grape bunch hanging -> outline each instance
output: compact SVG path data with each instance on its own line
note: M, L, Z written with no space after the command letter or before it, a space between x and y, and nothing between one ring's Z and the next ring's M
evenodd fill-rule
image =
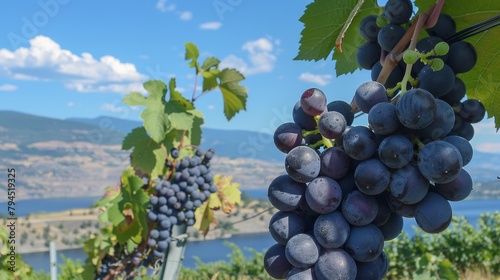
M389 0L382 16L371 15L363 19L360 25L360 33L366 41L358 50L357 59L360 66L371 71L372 79L360 85L354 94L353 106L340 100L329 102L324 92L316 88L306 89L292 111L294 121L280 125L274 133L274 143L279 150L286 154L285 165L286 174L278 176L269 185L268 198L277 211L269 221L269 231L276 243L269 248L264 257L264 266L269 275L278 279L383 279L389 268L389 262L383 250L384 241L395 239L403 229L403 217L414 218L418 226L427 233L440 233L450 225L452 217L450 202L463 200L472 192L473 181L464 167L472 160L473 150L470 141L475 133L471 124L481 121L485 115L485 108L479 100L465 99L466 89L462 80L455 75L472 70L477 60L476 48L462 40L471 35L470 30L456 31L454 19L442 13L434 27L426 30L428 36L416 43L416 50L408 50L399 64L392 71L384 84L376 81L382 69L381 59L395 47L406 32L405 27L414 11L410 0ZM353 107L368 115L369 127L352 125L355 117ZM408 65L412 65L411 73L406 71Z

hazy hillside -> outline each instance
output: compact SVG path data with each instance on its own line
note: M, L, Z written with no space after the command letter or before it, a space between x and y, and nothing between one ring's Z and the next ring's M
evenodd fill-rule
M223 130L207 128L203 128L202 141L203 148L207 149L211 147L215 149L217 155L232 158L250 158L274 162L283 162L285 155L276 149L273 142L272 135L267 134L241 130ZM99 126L105 125L109 127L125 134L129 133L132 129L143 125L141 121L132 121L109 117L98 117L93 119L77 118L71 118L67 121L79 122Z

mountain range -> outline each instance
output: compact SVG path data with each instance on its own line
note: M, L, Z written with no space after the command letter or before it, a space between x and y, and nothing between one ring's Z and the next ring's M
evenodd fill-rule
M134 128L142 126L142 122L103 116L90 119L82 118L56 119L11 111L0 111L0 168L16 168L17 176L16 182L18 199L76 196L101 196L106 186L112 186L116 184L121 172L129 165L129 151L121 150L121 143L125 135ZM285 155L276 149L273 142L272 135L250 131L213 129L204 127L201 145L203 149L214 148L216 155L213 162L214 172L233 176L233 180L240 183L242 189L266 189L272 179L284 172L283 164ZM498 186L496 176L500 174L500 155L475 151L473 159L465 169L471 174L476 184L485 182L490 187ZM1 196L0 200L6 200Z

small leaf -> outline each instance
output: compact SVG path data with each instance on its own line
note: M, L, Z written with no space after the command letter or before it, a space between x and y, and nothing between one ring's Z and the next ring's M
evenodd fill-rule
M126 95L122 101L126 104L132 106L140 106L145 104L146 103L146 99L141 93L137 92L130 92L130 93Z
M214 57L209 57L207 58L206 58L201 67L201 70L206 71L213 67L217 67L219 65L220 61L220 60Z
M197 60L199 56L199 51L197 47L197 46L192 43L189 42L185 44L186 51L185 56L185 60L191 60L189 63L190 68L198 68L198 64ZM198 73L198 69L197 69L197 73Z
M166 153L161 148L160 144L157 143L147 135L146 130L142 127L139 128L133 129L125 138L122 145L122 149L126 150L133 149L131 155L131 164L135 170L139 170L144 173L150 175L158 175L160 164L163 169L164 160L158 162L165 157L159 155L161 152Z
M232 176L223 176L217 173L214 177L214 183L217 187L217 191L215 196L210 195L209 207L215 207L214 210L220 208L221 208L224 213L227 214L231 213L235 206L236 205L241 203L241 191L238 189L240 184L232 182ZM219 202L215 200L221 201Z
M213 215L212 211L208 206L208 201L205 201L202 205L195 210L195 218L196 222L193 226L193 228L198 230L202 232L203 236L206 236L210 228L211 223L212 224L216 225L217 223Z
M219 77L220 81L219 83L219 87L222 93L224 102L224 113L227 119L231 120L234 115L241 110L246 110L247 88L239 85L238 83L243 80L244 80L244 76L235 69L225 69L220 72Z
M151 106L146 109L141 113L141 117L144 121L144 127L150 135L153 140L157 143L160 143L164 139L166 131L169 126L169 117L167 114L163 113L164 109L164 105L154 105L156 106Z
M203 79L202 90L204 92L209 91L217 87L218 85L217 77L219 73L219 71L215 69L212 70L204 72L202 72Z
M187 110L191 110L195 108L194 107L193 103L186 99L181 93L176 90L176 82L175 78L171 78L169 82L170 98L169 103L173 103L175 102L179 104L179 105Z

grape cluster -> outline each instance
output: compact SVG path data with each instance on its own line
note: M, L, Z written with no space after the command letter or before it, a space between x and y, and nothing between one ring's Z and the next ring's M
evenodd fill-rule
M113 256L107 255L102 259L101 264L100 268L96 271L96 275L95 280L103 280L110 273L113 268L113 263L117 261L112 257Z
M154 189L155 193L150 198L151 207L147 215L148 221L157 224L150 232L147 244L153 251L148 257L148 263L152 263L163 256L167 249L171 240L171 230L174 225L183 225L192 226L195 222L195 218L194 211L199 207L209 198L210 194L216 192L217 188L213 183L213 176L211 169L210 161L214 154L214 150L210 149L204 153L201 149L196 149L195 156L179 158L179 151L174 148L171 152L171 157L175 160L173 164L167 161L167 166L174 167L170 180L163 180L156 184Z
M382 16L369 16L361 21L360 32L368 42L360 47L357 57L361 68L371 69L373 81L362 83L354 94L353 102L360 111L368 114L368 126L353 126L354 112L349 103L339 100L328 103L326 96L320 89L312 88L303 92L292 113L293 121L279 126L274 133L274 143L279 150L287 154L285 160L286 174L278 176L270 184L268 190L269 202L278 210L269 221L269 231L276 243L268 249L264 257L264 266L269 275L275 278L300 279L382 279L388 270L388 261L383 251L384 241L396 238L403 230L403 217L415 219L418 226L427 233L440 233L451 224L452 211L449 201L464 200L472 190L472 178L463 168L472 160L473 150L469 142L474 134L472 124L484 119L485 110L480 101L472 99L461 101L465 96L465 84L455 75L472 69L477 58L473 47L468 43L454 40L454 23L452 18L443 14L433 28L426 30L430 36L422 39L417 45L418 51L404 53L404 60L394 69L385 85L376 81L382 68L379 61L384 52L390 52L406 31L402 26L411 18L412 6L409 0L389 0ZM410 89L392 98L400 88L407 62L414 68L410 80Z

